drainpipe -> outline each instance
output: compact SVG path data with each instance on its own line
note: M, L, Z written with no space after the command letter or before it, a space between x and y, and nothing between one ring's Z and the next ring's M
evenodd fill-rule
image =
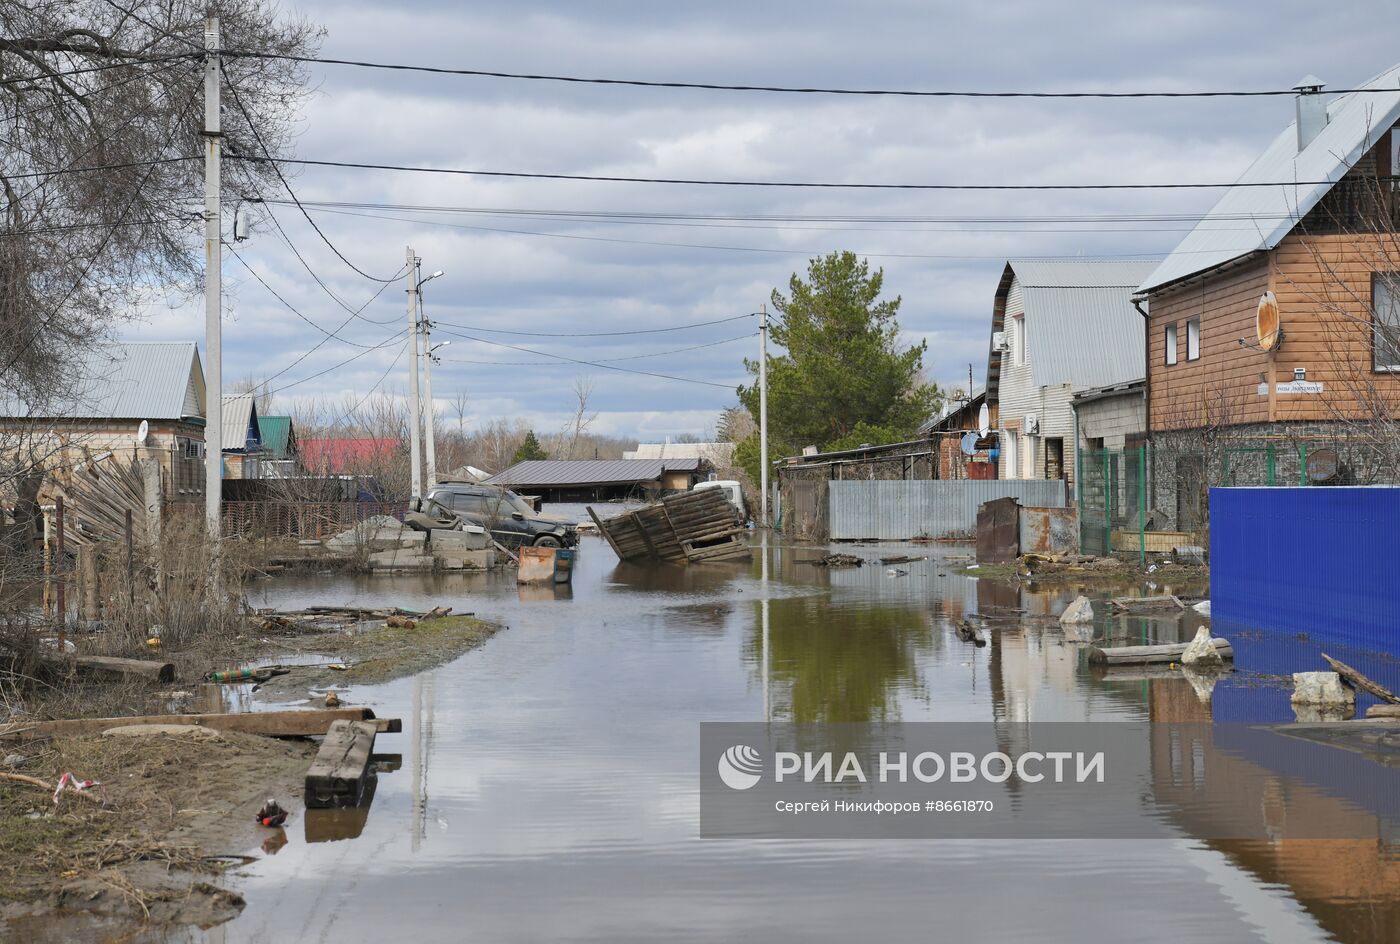
M1144 320L1144 384L1143 388L1144 408L1144 461L1142 488L1146 490L1144 494L1155 496L1155 492L1151 490L1153 486L1153 473L1146 456L1150 450L1151 430L1150 403L1150 367L1151 363L1150 352L1151 343L1150 324L1150 315L1142 306L1141 301L1137 298L1131 298L1132 304Z

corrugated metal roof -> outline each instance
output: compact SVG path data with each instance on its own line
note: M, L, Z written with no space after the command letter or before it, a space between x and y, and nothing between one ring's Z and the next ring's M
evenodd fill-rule
M1038 387L1067 384L1076 389L1095 387L1134 380L1145 376L1145 321L1131 303L1132 288L1125 286L1106 287L1030 288L1025 289L1027 348L1033 382Z
M505 485L513 487L596 485L654 482L658 480L667 468L682 470L675 460L530 460L519 462L486 480L486 484Z
M1145 326L1131 299L1135 287L1158 265L1158 260L1125 261L1086 258L1073 260L1009 259L994 302L993 333L1004 329L1005 298L1014 282L1020 286L1032 380L1037 387L1068 383L1076 390L1130 381L1145 376ZM988 361L988 387L993 401L999 396L1001 354L991 350Z
M177 420L191 415L186 408L186 392L194 372L198 388L202 388L203 380L195 344L191 342L153 343L122 342L98 344L78 355L64 378L71 386L72 394L38 409L11 399L0 401L0 408L7 416L83 419Z
M1237 184L1298 181L1311 183L1272 187L1234 187L1226 191L1212 209L1141 284L1139 290L1145 292L1216 267L1250 253L1275 248L1303 216L1313 209L1334 183L1342 178L1380 135L1400 118L1400 65L1396 65L1375 77L1360 88L1386 90L1353 93L1339 97L1328 105L1328 123L1301 152L1297 151L1296 121L1289 124L1238 180Z
M1008 260L1022 288L1135 287L1160 263L1160 259L1140 260L1100 259L1093 258L1075 259L1046 259L1025 258Z
M222 397L222 448L224 452L245 450L250 440L255 442L260 439L254 398L252 394Z
M703 442L701 443L640 443L636 449L624 452L623 458L628 460L641 459L662 459L701 458L719 466L731 466L735 444L726 442Z
M284 415L259 415L259 429L264 450L272 459L283 459L290 458L291 424L291 417Z

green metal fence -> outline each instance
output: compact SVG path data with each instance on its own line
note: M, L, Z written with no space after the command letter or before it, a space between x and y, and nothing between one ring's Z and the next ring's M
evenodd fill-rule
M1081 552L1099 556L1134 551L1145 561L1146 551L1146 530L1148 519L1148 449L1144 446L1130 449L1079 449L1077 465L1077 495L1079 512Z

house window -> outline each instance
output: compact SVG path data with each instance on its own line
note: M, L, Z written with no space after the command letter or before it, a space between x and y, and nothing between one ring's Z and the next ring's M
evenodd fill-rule
M1024 314L1013 316L1012 344L1015 364L1023 367L1027 362L1026 355L1026 339Z
M1200 355L1200 318L1194 318L1187 321L1187 361L1199 359Z
M1400 274L1378 274L1373 277L1373 350L1374 368L1378 371L1400 371Z
M1164 336L1165 348L1165 365L1176 365L1178 358L1178 327L1176 323L1170 323L1165 326Z

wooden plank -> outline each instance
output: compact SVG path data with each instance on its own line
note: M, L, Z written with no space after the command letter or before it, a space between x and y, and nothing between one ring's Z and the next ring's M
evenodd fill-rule
M167 683L175 680L175 669L173 663L102 656L47 656L43 658L44 664L61 670L72 667L89 672L135 678L144 678L154 682Z
M1323 660L1339 675L1354 688L1368 693L1392 705L1400 705L1400 697L1348 665L1332 658L1325 653L1321 653Z
M359 805L363 795L375 738L376 729L373 721L337 720L330 725L319 750L305 776L304 801L308 808L327 808Z
M87 718L12 724L0 729L0 738L84 736L97 735L110 728L129 725L174 724L197 725L217 730L242 732L275 737L296 737L324 735L332 723L338 720L354 721L375 720L373 710L366 708L340 708L335 709L232 713L194 714L170 714L123 717Z
M1400 720L1400 705L1388 704L1370 706L1366 714L1366 719L1370 720L1387 719Z
M1091 664L1132 665L1178 662L1189 643L1177 643L1149 646L1101 647L1089 647L1088 652L1088 660ZM1233 651L1227 639L1217 637L1212 639L1212 643L1223 659L1233 660Z
M613 537L609 529L605 527L603 522L590 505L586 510L599 531L605 538L614 552L620 560L625 559L625 556L619 547L617 542Z
M1120 597L1111 599L1110 604L1115 609L1127 612L1143 612L1180 610L1185 608L1184 604L1175 595L1156 595L1140 597Z

